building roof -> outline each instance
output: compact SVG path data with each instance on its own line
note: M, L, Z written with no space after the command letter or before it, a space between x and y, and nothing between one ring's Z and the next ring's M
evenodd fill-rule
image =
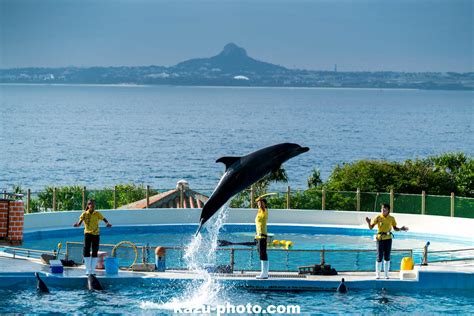
M196 191L189 189L188 183L181 179L177 184L176 189L171 190L154 195L149 197L149 208L202 208L209 198L209 197ZM142 209L146 208L147 204L146 198L126 205L121 206L120 209ZM182 206L180 202L182 197Z

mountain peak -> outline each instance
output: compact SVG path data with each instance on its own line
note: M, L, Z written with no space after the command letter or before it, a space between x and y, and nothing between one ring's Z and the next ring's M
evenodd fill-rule
M231 43L227 43L229 44L225 45L222 51L219 55L219 56L234 57L247 57L247 53L245 49L236 45L237 44Z
M228 43L219 54L209 58L200 58L184 61L176 65L177 68L190 72L202 72L206 69L213 69L213 71L242 75L243 74L250 73L254 74L257 73L278 72L286 70L286 68L268 63L256 60L248 56L245 49L236 45L235 43Z

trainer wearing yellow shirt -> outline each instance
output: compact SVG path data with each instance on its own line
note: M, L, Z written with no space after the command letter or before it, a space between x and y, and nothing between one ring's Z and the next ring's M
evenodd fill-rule
M84 244L83 253L86 269L86 275L95 274L95 267L97 263L97 257L99 246L100 239L99 224L100 220L102 220L106 223L106 227L113 227L99 211L95 211L95 200L89 200L87 204L86 210L80 215L78 222L73 225L75 227L79 227L84 221ZM91 256L91 247L92 249L92 259Z
M392 244L392 234L391 232L392 226L395 231L407 231L409 228L404 226L400 228L397 227L396 221L394 217L390 215L390 206L387 204L382 204L381 209L381 214L370 220L370 218L366 217L366 220L370 229L372 229L377 225L378 229L377 236L376 234L377 248L376 273L376 278L379 279L380 278L380 274L382 262L382 257L384 260L384 275L387 280L389 278L390 262L390 256Z
M259 208L255 219L256 229L256 234L255 238L257 243L257 247L261 263L261 271L260 275L255 278L260 279L267 279L268 277L269 265L267 253L267 223L268 219L267 200L263 198L257 199L258 207Z

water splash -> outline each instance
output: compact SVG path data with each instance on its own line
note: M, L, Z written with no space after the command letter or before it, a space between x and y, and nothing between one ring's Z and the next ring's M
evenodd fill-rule
M162 309L171 310L189 308L196 308L204 306L214 306L226 304L226 289L208 272L208 268L216 265L217 261L216 250L219 231L225 222L228 214L228 204L225 204L217 213L216 215L207 222L203 232L192 238L185 250L183 258L189 271L197 276L192 282L188 283L180 295L173 298L168 302L162 304L158 304L150 302L142 302L140 306L143 309Z

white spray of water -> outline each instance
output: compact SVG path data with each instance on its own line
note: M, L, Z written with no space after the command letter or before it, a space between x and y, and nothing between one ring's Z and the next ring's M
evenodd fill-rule
M140 307L143 309L165 309L170 310L190 308L196 308L204 306L216 306L220 304L225 304L225 289L212 276L206 268L210 266L215 266L217 261L216 258L216 252L219 230L225 222L228 212L228 205L226 204L218 211L216 215L207 222L205 227L205 231L191 239L185 250L184 257L185 262L189 271L195 274L196 278L186 286L181 295L174 297L170 301L163 304L158 304L150 302L142 302Z

